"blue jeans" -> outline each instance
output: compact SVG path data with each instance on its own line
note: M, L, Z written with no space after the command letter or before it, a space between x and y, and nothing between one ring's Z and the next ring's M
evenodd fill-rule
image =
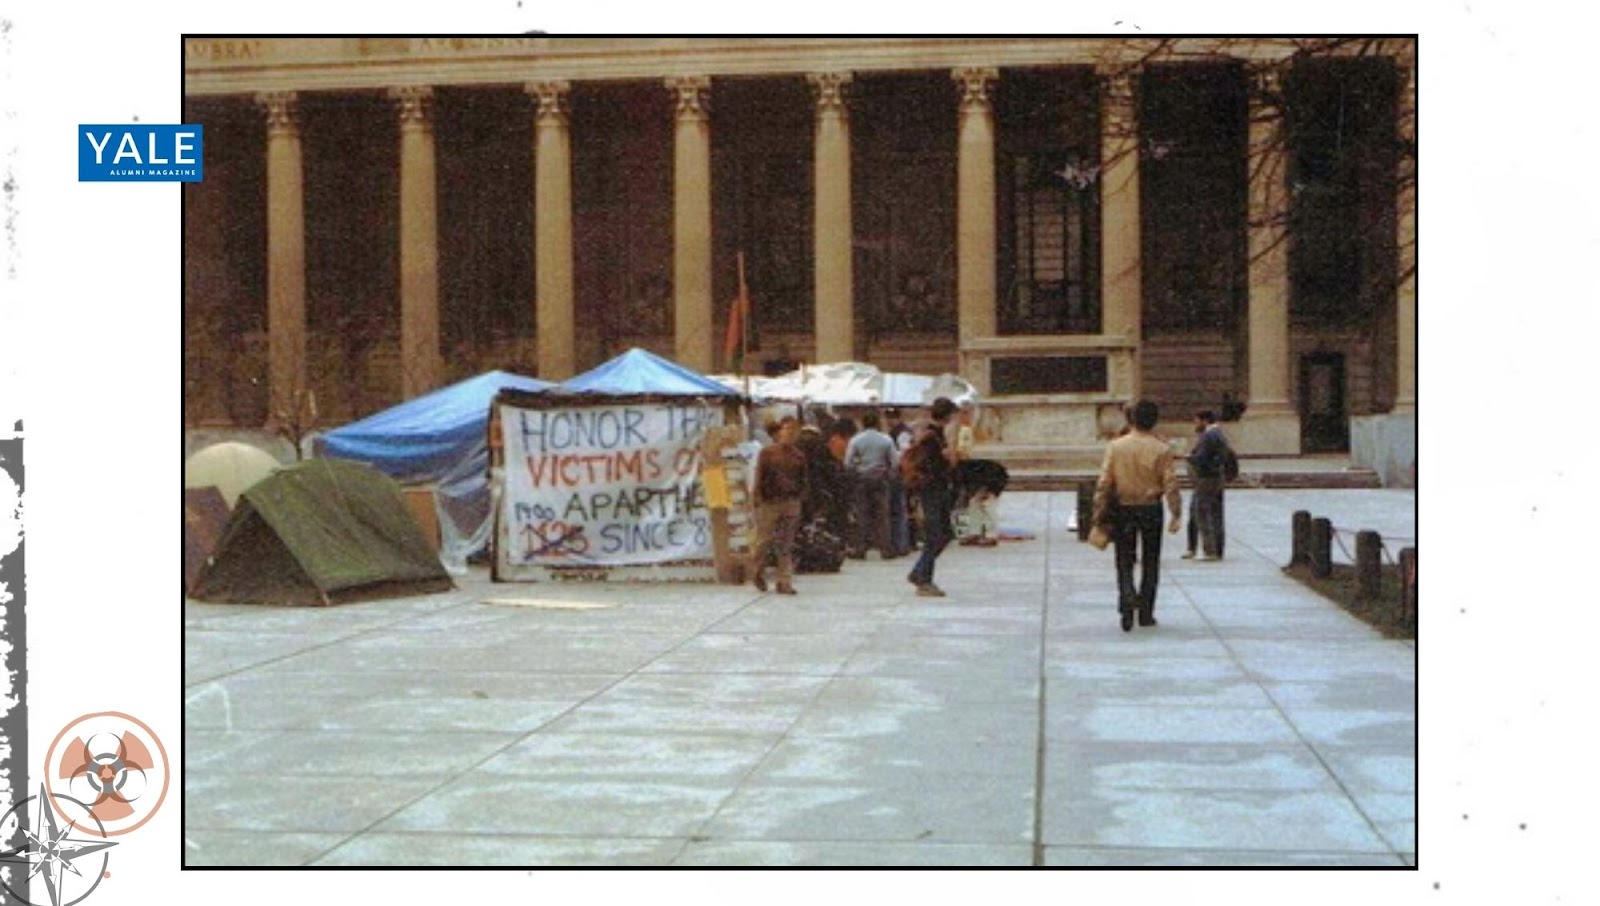
M924 542L918 559L910 574L911 581L919 585L933 583L934 564L937 558L950 541L952 533L950 521L952 503L950 490L946 488L924 489L918 492L923 521Z

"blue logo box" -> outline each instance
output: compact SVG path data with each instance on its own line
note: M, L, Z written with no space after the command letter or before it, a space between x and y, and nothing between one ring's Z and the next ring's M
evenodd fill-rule
M79 180L103 182L201 182L203 175L203 126L195 124L171 125L143 125L139 124L97 125L78 126Z

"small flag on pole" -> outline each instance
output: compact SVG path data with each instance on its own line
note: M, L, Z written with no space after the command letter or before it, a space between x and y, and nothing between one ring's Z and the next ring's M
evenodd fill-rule
M740 372L744 370L747 350L750 313L750 302L745 277L743 252L738 254L738 294L731 304L724 344L724 360L732 370Z

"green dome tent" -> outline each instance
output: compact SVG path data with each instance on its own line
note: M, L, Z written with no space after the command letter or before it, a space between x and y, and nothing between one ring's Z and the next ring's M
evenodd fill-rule
M455 587L404 503L397 483L368 466L336 459L318 459L283 468L244 492L213 554L195 584L191 596L202 601L241 603L322 605L353 600L426 594Z

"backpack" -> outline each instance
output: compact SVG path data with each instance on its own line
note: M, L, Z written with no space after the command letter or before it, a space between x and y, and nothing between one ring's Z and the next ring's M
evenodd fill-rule
M1220 455L1221 476L1228 482L1236 481L1240 474L1240 465L1237 455L1230 445L1223 445Z
M846 557L846 546L844 540L828 529L824 519L818 518L802 526L797 532L794 549L795 572L807 574L839 572Z
M899 466L901 482L908 491L919 491L928 485L930 478L927 460L929 453L928 445L918 442L913 444L901 454Z

